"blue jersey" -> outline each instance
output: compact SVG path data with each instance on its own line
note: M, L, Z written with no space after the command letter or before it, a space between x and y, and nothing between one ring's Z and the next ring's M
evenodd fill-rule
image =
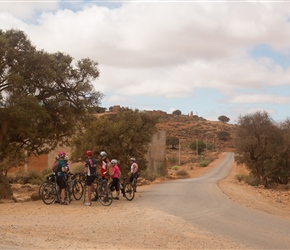
M95 176L96 174L97 163L96 159L92 158L88 158L85 163L85 167L88 168L87 175L90 176Z

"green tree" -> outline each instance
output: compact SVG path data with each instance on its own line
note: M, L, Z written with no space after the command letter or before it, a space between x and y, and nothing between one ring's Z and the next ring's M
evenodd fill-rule
M221 116L220 117L219 115L218 120L224 123L228 123L230 120L231 119L223 115Z
M189 144L191 145L189 146L191 150L196 151L196 149L198 150L198 154L200 154L204 152L206 148L206 143L203 141L198 140L196 144L196 141L195 141Z
M84 124L83 128L74 138L72 145L73 149L72 156L72 160L79 161L84 159L84 152L89 149L94 152L95 157L98 157L100 151L106 151L110 159L116 158L120 165L121 172L125 175L130 171L129 161L130 157L134 157L137 159L140 170L146 169L147 162L146 161L145 156L148 150L148 146L152 139L152 137L156 131L156 125L159 117L150 115L146 113L140 112L137 110L123 109L115 114L108 114L89 121Z
M0 166L1 170L10 166L20 164L32 154L37 155L44 154L55 148L58 143L63 144L68 144L70 136L74 133L77 124L82 120L86 119L87 114L96 109L102 96L101 92L95 91L91 82L99 76L99 72L97 67L97 63L87 58L73 63L73 58L66 54L59 52L51 54L41 50L37 50L23 32L18 30L10 30L6 31L0 30ZM14 159L6 165L8 159ZM0 181L4 177L0 175Z
M176 149L176 145L180 144L179 143L179 138L177 137L170 136L166 137L166 144L167 146L171 146L172 149Z
M252 115L248 115L239 118L236 140L236 160L238 164L244 164L250 171L252 175L258 179L260 184L267 186L269 180L274 179L288 182L289 172L289 149L286 144L290 142L285 139L285 135L289 134L289 129L282 130L270 117L267 112L257 112Z
M176 110L172 112L172 114L177 115L181 115L183 113L179 110Z

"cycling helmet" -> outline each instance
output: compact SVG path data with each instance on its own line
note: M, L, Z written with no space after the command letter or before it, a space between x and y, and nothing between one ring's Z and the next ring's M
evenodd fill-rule
M59 152L58 156L60 157L58 158L62 158L65 157L65 152L61 151L63 152Z
M92 157L92 151L88 150L87 152L86 150L86 156L90 157L91 155Z
M105 157L103 156L107 156L107 153L105 151L101 151L100 154L100 156Z
M131 160L130 161L136 162L135 161L137 160L133 157L129 159Z
M116 159L112 159L111 162L111 164L116 165L118 163Z

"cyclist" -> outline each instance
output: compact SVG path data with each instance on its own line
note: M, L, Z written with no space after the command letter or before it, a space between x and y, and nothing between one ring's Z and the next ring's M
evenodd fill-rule
M58 155L58 159L59 163L57 173L57 184L59 187L61 191L61 199L60 204L63 205L67 205L69 204L65 202L65 193L66 185L65 174L68 170L67 166L66 168L65 156L65 152L60 152Z
M132 183L135 177L137 179L139 175L138 172L138 163L137 165L136 160L133 156L131 159L130 157L131 169L131 173L130 180L128 180ZM133 184L134 192L137 192L136 188L138 188L134 185Z
M102 179L105 180L109 179L109 176L105 175L105 173L109 173L110 162L107 156L107 153L105 151L101 151L100 153L101 159L101 163L100 168Z
M119 187L119 183L120 171L118 165L118 163L116 159L112 159L111 161L112 167L113 165L112 170L112 174L110 175L112 178L112 182L110 186L111 188L112 193L115 186L116 193L116 197L114 197L114 199L119 200L119 196L120 192Z
M91 187L96 177L96 171L97 163L96 159L92 157L92 151L88 150L86 153L87 159L86 159L84 172L86 175L86 181L88 198L88 202L85 202L84 205L86 206L90 206L92 205L91 192Z

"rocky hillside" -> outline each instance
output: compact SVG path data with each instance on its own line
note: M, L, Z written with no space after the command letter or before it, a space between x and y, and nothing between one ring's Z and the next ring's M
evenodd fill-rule
M215 152L230 151L234 151L234 146L235 132L238 125L226 124L219 121L209 121L201 117L195 116L179 115L163 114L161 119L157 126L160 129L166 131L167 136L177 137L180 138L181 147L180 148L180 152L173 152L178 150L172 150L169 146L167 149L167 154L169 158L175 155L175 157L180 154L183 161L191 161L191 157L192 158L196 157L194 152L189 148L189 145L197 140L203 141L207 144L214 144ZM226 131L229 135L228 137L222 139L220 135Z

